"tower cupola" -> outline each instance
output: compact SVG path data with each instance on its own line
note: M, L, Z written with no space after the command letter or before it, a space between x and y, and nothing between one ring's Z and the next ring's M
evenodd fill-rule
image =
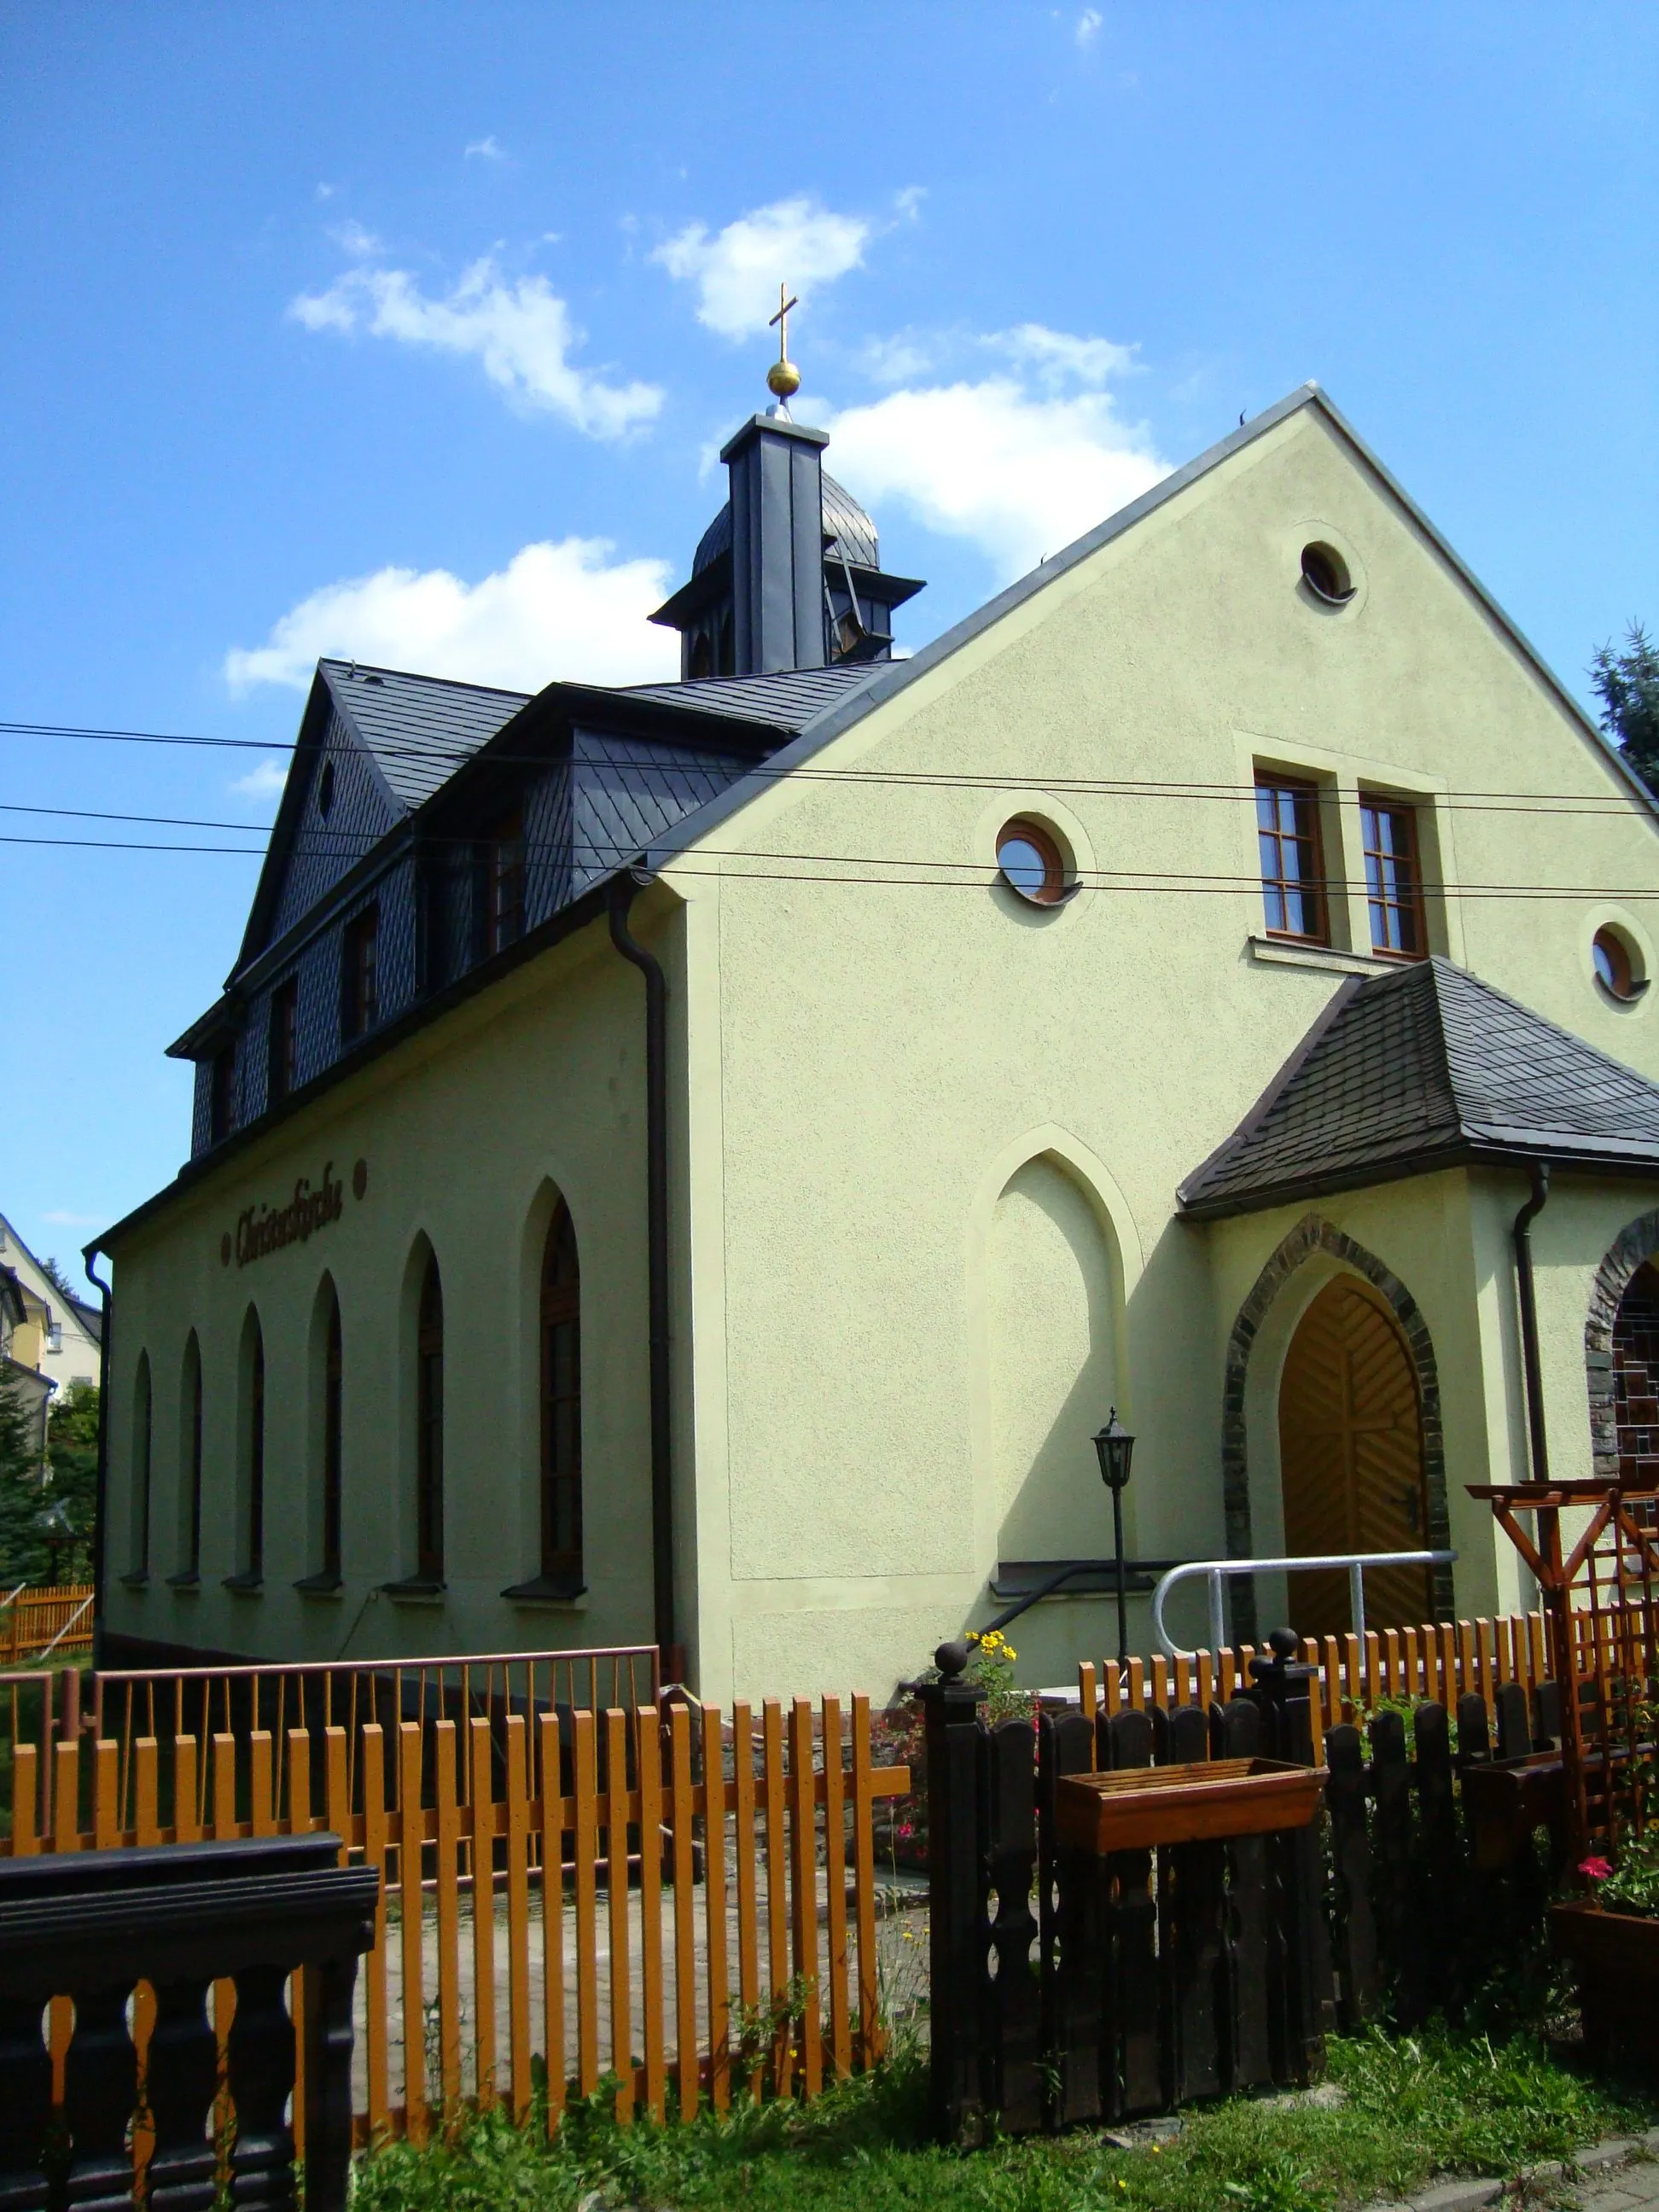
M786 404L801 380L787 355L787 313L793 301L780 306L781 356L768 374L775 405L750 417L720 453L728 472L729 498L697 545L691 579L650 617L653 623L678 630L682 638L682 680L763 674L890 658L892 612L924 587L921 580L894 576L880 568L877 530L867 514L821 466L829 434L793 422Z

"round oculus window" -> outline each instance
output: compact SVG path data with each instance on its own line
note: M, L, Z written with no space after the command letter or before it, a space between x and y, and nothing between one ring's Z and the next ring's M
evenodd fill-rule
M324 763L319 781L318 793L318 807L319 814L325 819L331 813L335 794L335 767L331 760Z
M1002 878L1015 892L1034 905L1052 906L1063 900L1068 889L1066 862L1056 837L1043 824L1022 817L1004 826L997 840L997 862Z
M1606 925L1596 932L1592 942L1592 961L1597 981L1609 995L1625 1003L1639 997L1645 988L1645 979L1641 976L1632 947L1620 931Z
M1311 592L1322 602L1334 605L1345 605L1354 597L1355 589L1346 562L1334 547L1322 542L1312 542L1304 546L1301 556L1301 575Z

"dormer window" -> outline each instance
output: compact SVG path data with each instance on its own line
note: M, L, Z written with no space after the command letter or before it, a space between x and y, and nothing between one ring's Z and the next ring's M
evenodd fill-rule
M514 807L486 829L483 840L484 953L490 956L516 940L523 933L525 848L522 807Z
M355 917L344 928L342 950L341 1022L342 1041L349 1042L374 1027L379 1018L378 981L378 906L370 906Z
M274 1106L284 1100L295 1086L297 1066L297 978L291 978L273 992L270 1002L268 1077L268 1105Z

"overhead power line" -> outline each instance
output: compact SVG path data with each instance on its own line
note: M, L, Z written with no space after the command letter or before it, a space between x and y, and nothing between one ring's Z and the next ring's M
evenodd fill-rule
M695 877L717 877L733 881L785 881L881 888L988 888L1001 872L987 861L824 854L729 851L715 854L676 856L671 865L676 872ZM1235 896L1260 893L1258 874L1181 872L1147 868L1134 870L1079 870L1075 876L1076 888L1116 894ZM1608 899L1644 902L1659 900L1659 888L1578 884L1430 883L1426 893L1462 902ZM99 851L264 857L264 848L169 842L3 835L0 845ZM637 842L622 846L589 846L585 849L610 864L622 864L639 852ZM526 852L566 854L567 846L548 842L526 848ZM1317 887L1334 894L1345 888L1340 878L1321 878Z
M741 770L742 779L891 786L924 789L1005 790L1016 793L1037 790L1105 796L1253 803L1257 786L1250 782L1209 782L1200 779L1060 776L1037 770L1002 772L933 771L856 767L776 766L761 761ZM1523 793L1449 788L1419 795L1449 811L1623 817L1631 812L1626 799L1610 803L1601 796L1560 793ZM90 740L293 754L298 743L0 720L0 735L81 738ZM378 757L457 769L479 757L482 749L380 741L374 749ZM684 762L659 763L632 759L615 764L634 778L684 779L689 771ZM492 753L491 764L546 767L547 754Z

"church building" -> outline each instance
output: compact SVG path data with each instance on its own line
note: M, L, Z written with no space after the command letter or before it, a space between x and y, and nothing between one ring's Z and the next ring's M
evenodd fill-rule
M113 1267L101 1633L106 1664L223 1654L292 1660L654 1643L703 1697L891 1685L1037 1580L1112 1548L1092 1437L1113 1409L1135 1438L1126 1543L1142 1561L1439 1548L1455 1563L1376 1577L1369 1625L1513 1609L1529 1595L1469 1485L1659 1466L1659 1024L1651 998L1659 823L1646 793L1431 523L1321 390L1304 386L905 659L892 657L892 611L922 587L883 568L875 523L825 470L826 436L774 408L726 445L729 495L659 620L682 635L681 680L609 689L550 680L533 696L331 659L319 665L242 945L222 995L170 1049L197 1070L190 1158L172 1183L97 1241ZM1018 1625L1021 1679L1051 1683L1117 1640L1098 1575L1039 1603ZM1346 1627L1345 1576L1236 1583L1232 1626ZM1170 1617L1186 1643L1207 1640L1199 1591ZM1131 1642L1151 1648L1143 1579Z

